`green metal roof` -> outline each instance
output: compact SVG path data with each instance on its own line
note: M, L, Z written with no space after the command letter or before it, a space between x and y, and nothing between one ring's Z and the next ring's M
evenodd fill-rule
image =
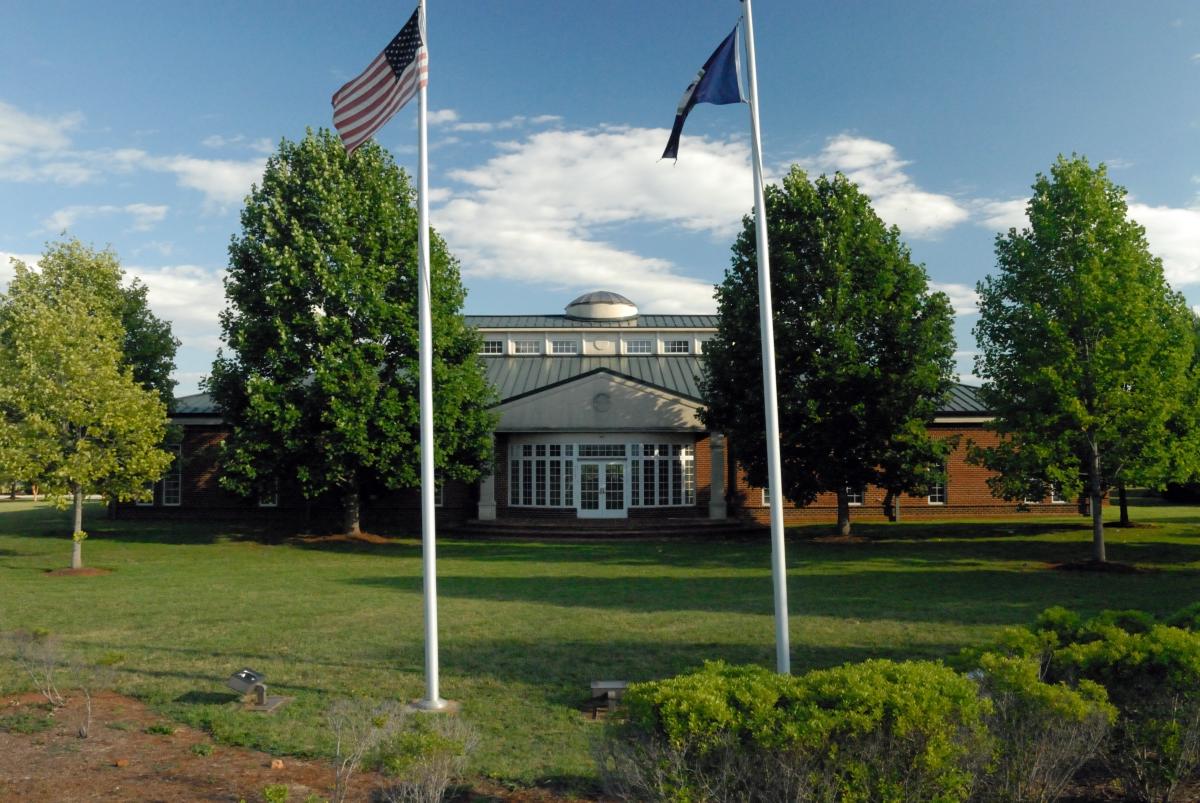
M635 318L622 320L581 320L568 318L564 315L469 315L465 317L467 325L483 330L593 328L644 329L716 329L718 322L718 315L640 315Z
M591 374L602 372L624 377L696 401L702 401L698 385L698 377L701 372L701 358L693 356L564 357L483 357L488 380L498 391L502 402L525 396ZM978 396L978 388L955 383L939 411L939 415L987 415L988 411ZM213 416L221 413L206 392L176 397L174 416Z
M538 357L487 357L483 360L489 382L497 389L502 402L525 396L591 374L604 372L620 376L697 401L701 400L697 379L701 369L698 356Z
M987 415L991 413L984 405L978 394L979 388L963 384L955 383L951 389L939 412L948 415L962 415L966 414L979 415Z

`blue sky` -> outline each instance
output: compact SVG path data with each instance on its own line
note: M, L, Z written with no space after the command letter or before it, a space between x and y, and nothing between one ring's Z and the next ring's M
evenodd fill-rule
M773 176L798 163L814 173L841 170L857 180L956 306L960 371L971 372L973 285L994 269L994 234L1021 222L1031 182L1061 153L1077 152L1108 164L1175 288L1200 305L1200 3L1071 1L834 3L758 0L754 6L765 163ZM469 313L558 313L573 296L595 288L622 291L648 312L711 312L711 290L729 263L729 245L752 202L747 109L699 105L688 120L677 165L658 161L682 90L741 13L737 1L429 0L432 222L462 262ZM61 232L116 250L128 272L149 284L152 305L184 341L178 357L180 393L194 392L218 347L221 278L243 198L275 143L330 123L330 95L380 51L412 12L408 3L326 2L50 2L7 4L0 21L8 34L0 58L0 285L7 281L9 254L30 261ZM416 102L401 111L376 138L412 173L416 165Z

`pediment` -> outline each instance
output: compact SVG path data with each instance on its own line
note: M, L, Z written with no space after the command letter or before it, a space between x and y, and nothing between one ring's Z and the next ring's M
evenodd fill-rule
M699 403L638 382L626 377L602 371L574 379L501 404L494 408L500 416L497 432L564 431L701 431L705 429L698 416Z

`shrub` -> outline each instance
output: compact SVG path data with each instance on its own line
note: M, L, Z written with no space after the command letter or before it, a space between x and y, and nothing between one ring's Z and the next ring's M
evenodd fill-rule
M734 667L712 662L699 672L653 683L635 684L625 694L625 717L610 724L599 753L601 774L611 792L626 799L676 801L764 800L815 801L965 801L976 771L987 751L983 717L989 709L972 681L937 663L869 661L794 677L777 675L759 667Z
M385 799L392 803L441 803L452 783L464 774L468 760L478 744L478 734L469 723L455 716L431 714L424 717L409 720L409 727L384 742L378 753L378 764L383 772L395 779L384 792Z
M1070 644L1055 653L1053 672L1065 678L1086 678L1103 685L1119 711L1112 739L1105 753L1106 761L1122 783L1129 798L1147 801L1171 801L1183 784L1200 779L1200 634L1157 624L1146 633L1132 633L1114 625L1089 623L1088 630L1096 636L1091 642Z
M1116 709L1109 703L1104 688L1088 680L1081 681L1075 690L1062 683L1050 684L1041 679L1042 665L1036 657L1019 657L989 652L979 656L977 673L982 691L992 702L992 712L987 718L988 729L995 741L994 762L980 781L975 794L978 799L989 801L1055 801L1072 777L1084 763L1096 754L1116 714Z
M357 771L366 755L394 733L404 719L404 711L396 703L389 701L380 702L362 698L336 699L327 709L326 718L334 740L334 783L332 799L334 803L342 803L348 794L350 777Z
M1178 611L1167 619L1164 623L1170 626L1192 631L1196 631L1200 630L1200 602L1196 602Z

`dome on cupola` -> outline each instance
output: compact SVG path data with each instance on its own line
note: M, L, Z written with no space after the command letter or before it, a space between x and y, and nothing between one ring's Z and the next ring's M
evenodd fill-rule
M568 304L565 311L567 318L575 320L627 320L638 317L638 308L632 301L617 293L609 291L594 291L580 296Z

